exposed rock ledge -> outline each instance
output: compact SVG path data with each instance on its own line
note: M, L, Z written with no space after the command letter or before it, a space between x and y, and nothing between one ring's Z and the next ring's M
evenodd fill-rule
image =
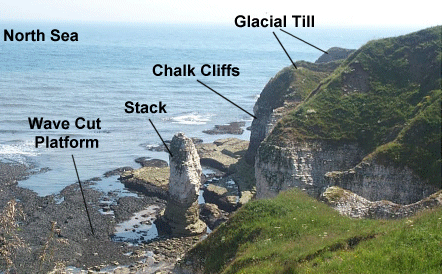
M133 170L127 170L122 173L119 180L128 188L132 190L138 191L146 195L159 197L166 200L168 196L169 185L168 187L170 169L167 166L167 162L155 159L146 160L141 158L137 160L147 163L144 167ZM233 165L237 164L239 160L246 152L249 142L235 138L217 139L212 143L203 143L195 145L200 159L201 165L216 169L222 171L224 177L225 173L231 173L235 172Z
M143 167L135 170L125 171L120 177L120 181L129 189L137 191L149 196L156 196L162 199L167 199L168 195L170 167Z
M440 189L436 186L428 183L417 176L407 167L395 167L392 165L387 166L377 163L373 160L369 161L364 160L353 168L345 171L334 171L326 173L324 178L327 186L338 186L351 191L365 198L373 201L380 200L388 200L400 204L409 204L417 202L434 193Z
M249 141L242 140L235 138L218 139L212 143L197 144L196 147L201 161L201 165L211 167L219 170L225 172L231 173L232 171L228 169L233 165L237 163L238 161L245 153L249 144Z
M375 161L363 159L364 152L356 143L336 144L324 141L309 141L283 147L277 146L265 141L259 147L255 163L255 170L257 193L256 198L267 198L276 196L279 192L293 187L297 187L304 190L313 197L319 197L328 186L338 186L351 191L365 198L373 201L380 200L387 200L400 204L411 204L425 198L439 190L437 186L422 180L407 167L396 167L392 165L388 166Z
M324 179L324 175L328 172L335 170L346 170L356 165L363 158L363 152L355 143L339 144L332 144L322 141L312 141L310 142L298 143L297 145L282 147L265 142L261 143L256 157L255 166L255 172L257 193L256 198L266 198L275 197L279 192L293 187L297 187L304 190L314 197L318 197L324 190L328 186Z
M442 190L441 190L413 204L403 205L384 200L378 201L370 201L352 192L336 186L333 186L326 189L326 191L321 195L321 199L341 214L347 216L355 218L372 218L381 219L402 218L410 216L421 210L431 208L442 205Z

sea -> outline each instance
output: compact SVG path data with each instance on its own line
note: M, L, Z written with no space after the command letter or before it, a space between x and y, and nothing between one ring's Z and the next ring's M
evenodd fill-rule
M116 23L52 22L0 22L2 37L0 44L0 161L6 163L18 163L28 165L36 171L43 170L18 183L22 187L28 188L43 196L57 193L77 180L72 158L74 156L81 180L102 176L106 171L125 166L140 167L134 160L139 157L148 157L168 160L168 152L149 151L151 147L161 144L160 138L150 123L150 119L164 140L170 140L177 131L210 142L220 138L235 137L248 140L251 132L245 129L251 124L252 117L198 82L202 82L245 110L252 113L254 105L266 83L279 71L292 64L274 35L278 37L288 54L294 61L301 60L313 62L322 55L321 51L276 29L261 29L239 28L233 26L196 24L192 25ZM356 49L370 40L406 34L419 28L368 28L317 27L313 28L289 28L285 30L323 50L336 46ZM56 139L67 136L71 139L97 139L99 148L46 148L43 143L36 148L36 135ZM203 76L199 70L204 64L213 65L229 64L238 68L239 76ZM46 41L35 42L29 41L4 41L4 30L19 32L29 32L38 29L45 34ZM195 68L195 76L155 76L152 69L158 64L175 68L189 65ZM243 135L210 135L202 132L230 122L245 122ZM162 103L167 113L127 113L125 104L129 101L150 105ZM28 120L33 118L55 121L69 121L69 128L32 129ZM69 34L76 32L79 38L77 42L51 41L51 32L54 28ZM76 129L75 122L78 117L95 122L95 128Z

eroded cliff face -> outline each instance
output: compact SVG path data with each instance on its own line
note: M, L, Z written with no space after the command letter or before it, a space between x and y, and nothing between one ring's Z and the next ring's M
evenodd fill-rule
M379 201L371 201L360 196L352 192L336 186L333 186L326 189L321 195L320 199L338 211L342 215L348 216L354 218L363 218L386 219L409 217L421 210L437 207L442 204L442 190L441 190L415 203L404 205L394 203L390 201L383 200Z
M436 192L439 188L434 185L429 184L421 179L413 173L411 169L404 167L385 166L374 161L364 161L353 168L345 171L335 171L326 173L324 179L327 186L337 186L351 191L369 200L375 201L382 200L388 200L400 204L409 204L414 203Z
M259 118L252 121L251 130L250 142L248 150L245 156L246 160L249 164L253 164L255 159L257 149L260 144L268 134L276 121L270 117L275 109L284 105L284 97L292 91L289 86L294 76L293 72L290 68L285 68L276 76L269 81L263 90L254 107L254 115Z
M348 57L355 50L350 50L338 48L330 48L328 54L323 54L316 63L311 63L303 61L297 61L298 70L291 66L285 68L279 72L270 80L264 88L254 107L254 113L257 118L252 121L250 143L248 150L245 156L247 162L253 166L257 150L260 144L271 131L279 119L286 113L292 110L304 100L317 88L321 81L332 73L344 59Z
M387 166L373 161L361 161L366 153L356 144L349 144L333 145L323 141L315 141L299 143L295 145L281 147L264 141L259 148L256 158L255 165L256 186L257 190L256 198L268 198L276 196L279 192L294 187L302 189L314 197L319 197L329 186L337 186L352 192L371 201L386 200L399 204L411 204L427 197L439 190L438 186L433 185L419 178L411 169L404 167Z
M345 170L351 168L361 161L364 155L363 151L355 144L332 144L322 141L308 141L291 146L286 146L282 147L267 142L263 142L258 150L255 163L255 172L257 188L257 198L266 198L276 196L279 192L293 187L297 187L307 191L311 195L317 197L321 194L328 185L328 182L324 179L324 175L328 172L336 170Z
M440 168L440 75L440 51L440 26L403 36L372 41L350 54L334 71L308 78L301 70L294 71L291 80L281 78L286 85L267 85L275 90L265 89L255 111L264 110L267 102L270 107L266 109L266 115L258 117L252 125L251 144L247 157L255 156L255 170L258 198L274 197L280 191L293 187L301 188L317 198L328 186L339 186L370 200L388 200L400 204L412 204L441 189ZM305 64L304 69L311 72L332 63L325 59L317 64ZM296 106L288 111L283 111L290 98L301 98ZM273 101L281 103L280 95L284 95L281 107L268 103ZM285 75L283 70L271 81L278 84L278 77ZM287 83L294 83L294 79L303 79L296 85ZM309 80L315 80L308 85L299 84ZM295 93L290 91L291 86L296 86ZM304 87L309 93L301 92ZM275 115L278 111L283 117Z

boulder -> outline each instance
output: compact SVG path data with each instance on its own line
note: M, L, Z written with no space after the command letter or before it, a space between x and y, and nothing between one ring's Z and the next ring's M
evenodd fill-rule
M201 219L208 225L211 230L215 229L218 226L228 220L228 213L224 211L219 209L217 205L209 203L205 203L200 205L200 211Z
M130 171L134 169L131 167L119 167L121 168L117 168L113 170L105 172L104 175L105 178L117 175L120 175L127 171Z
M210 183L206 184L204 190L203 195L206 203L211 203L216 204L219 208L228 212L231 212L235 210L239 207L239 193L238 188L233 180L228 177L218 181L213 181Z

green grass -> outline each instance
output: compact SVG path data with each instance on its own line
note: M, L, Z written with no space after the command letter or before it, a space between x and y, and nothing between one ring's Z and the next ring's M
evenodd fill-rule
M266 140L270 143L281 145L306 140L324 140L337 143L354 142L368 155L386 144L394 150L382 148L384 159L392 158L394 153L404 156L412 156L406 161L394 161L400 165L407 165L423 179L435 184L440 185L440 176L434 175L440 168L440 124L440 112L435 109L440 108L441 62L441 35L442 27L439 26L399 37L370 41L350 56L324 80L322 86L295 109L290 112L281 119ZM361 79L359 75L351 76L355 68L361 68L366 75L366 90L353 90L347 86L355 84L347 79ZM422 165L417 165L418 155L425 159L426 167L422 171Z
M189 252L187 256L200 263L206 273L440 273L442 269L442 209L430 210L419 214L412 218L401 220L375 220L351 219L340 215L332 209L296 189L279 194L275 199L252 201L244 206L225 224L221 226L206 239Z
M438 90L432 92L421 101L416 108L416 114L401 131L395 140L377 148L373 154L369 156L386 165L403 166L407 166L413 169L419 176L432 182L441 182L441 122L440 111L442 91Z

